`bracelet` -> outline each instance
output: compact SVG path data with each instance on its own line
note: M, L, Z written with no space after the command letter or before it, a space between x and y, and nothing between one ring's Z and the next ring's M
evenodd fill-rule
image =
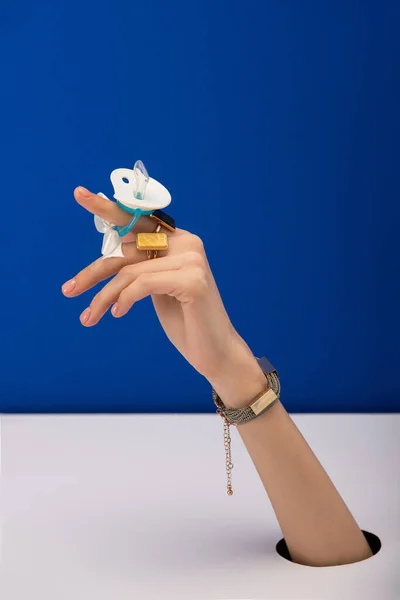
M214 389L212 389L212 394L213 400L217 408L217 413L224 419L224 438L225 456L227 480L227 493L229 496L233 495L232 480L232 472L233 466L231 458L231 447L230 426L244 424L254 419L263 414L268 410L279 400L280 392L280 382L277 371L265 357L256 359L266 377L268 387L255 397L249 405L242 408L226 408Z

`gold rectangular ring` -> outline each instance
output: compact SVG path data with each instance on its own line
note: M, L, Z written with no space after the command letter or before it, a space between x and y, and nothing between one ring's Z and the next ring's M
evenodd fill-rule
M138 233L136 237L136 241L137 249L142 251L148 250L159 251L168 249L168 239L166 233Z

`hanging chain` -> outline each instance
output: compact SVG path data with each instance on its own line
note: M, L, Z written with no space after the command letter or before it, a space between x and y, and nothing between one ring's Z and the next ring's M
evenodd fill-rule
M232 481L232 470L234 466L231 459L231 446L230 425L237 425L246 423L263 414L273 406L279 400L280 392L280 382L277 373L267 359L257 359L266 377L268 384L268 388L261 393L267 393L270 389L274 392L275 398L271 398L262 410L258 412L254 412L253 405L260 397L260 395L253 399L252 403L248 406L236 409L225 407L214 388L212 388L212 395L214 403L217 408L216 412L223 418L224 424L224 439L227 485L227 495L233 496Z
M230 425L228 420L223 416L224 424L224 441L226 465L227 483L227 493L229 496L233 495L232 482L232 472L233 466L231 459L231 446Z

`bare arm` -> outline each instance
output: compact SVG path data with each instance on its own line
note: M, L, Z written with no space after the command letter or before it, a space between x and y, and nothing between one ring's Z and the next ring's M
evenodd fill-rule
M239 432L266 490L276 515L293 561L310 566L323 566L353 563L370 557L372 553L365 538L346 505L323 468L282 404L279 400L265 413L252 421L237 427ZM257 394L265 388L265 376L244 343L235 359L218 380L211 382L226 406L236 408L248 405Z
M121 318L133 308L135 303L150 295L160 323L170 341L194 368L210 382L226 406L237 407L248 405L261 390L265 389L265 378L249 348L233 327L227 314L209 265L202 241L190 232L180 229L169 235L168 253L159 252L157 260L146 260L146 255L138 250L135 241L136 232L154 232L154 223L150 217L142 217L131 234L125 237L122 247L124 258L98 259L63 285L63 293L70 298L77 297L98 283L116 275L92 298L89 307L79 316L84 327L94 327L109 309L114 317ZM281 404L277 403L267 412L253 421L239 427L240 434L259 474L271 501L293 560L307 565L334 565L359 561L369 557L371 553L362 533L319 462ZM113 202L77 187L74 197L84 209L122 227L131 221L131 217Z

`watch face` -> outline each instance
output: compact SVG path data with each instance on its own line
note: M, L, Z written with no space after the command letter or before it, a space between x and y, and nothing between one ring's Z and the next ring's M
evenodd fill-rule
M159 209L157 210L156 210L152 213L151 217L156 220L162 225L171 231L173 231L176 229L175 220L169 215L163 211Z

